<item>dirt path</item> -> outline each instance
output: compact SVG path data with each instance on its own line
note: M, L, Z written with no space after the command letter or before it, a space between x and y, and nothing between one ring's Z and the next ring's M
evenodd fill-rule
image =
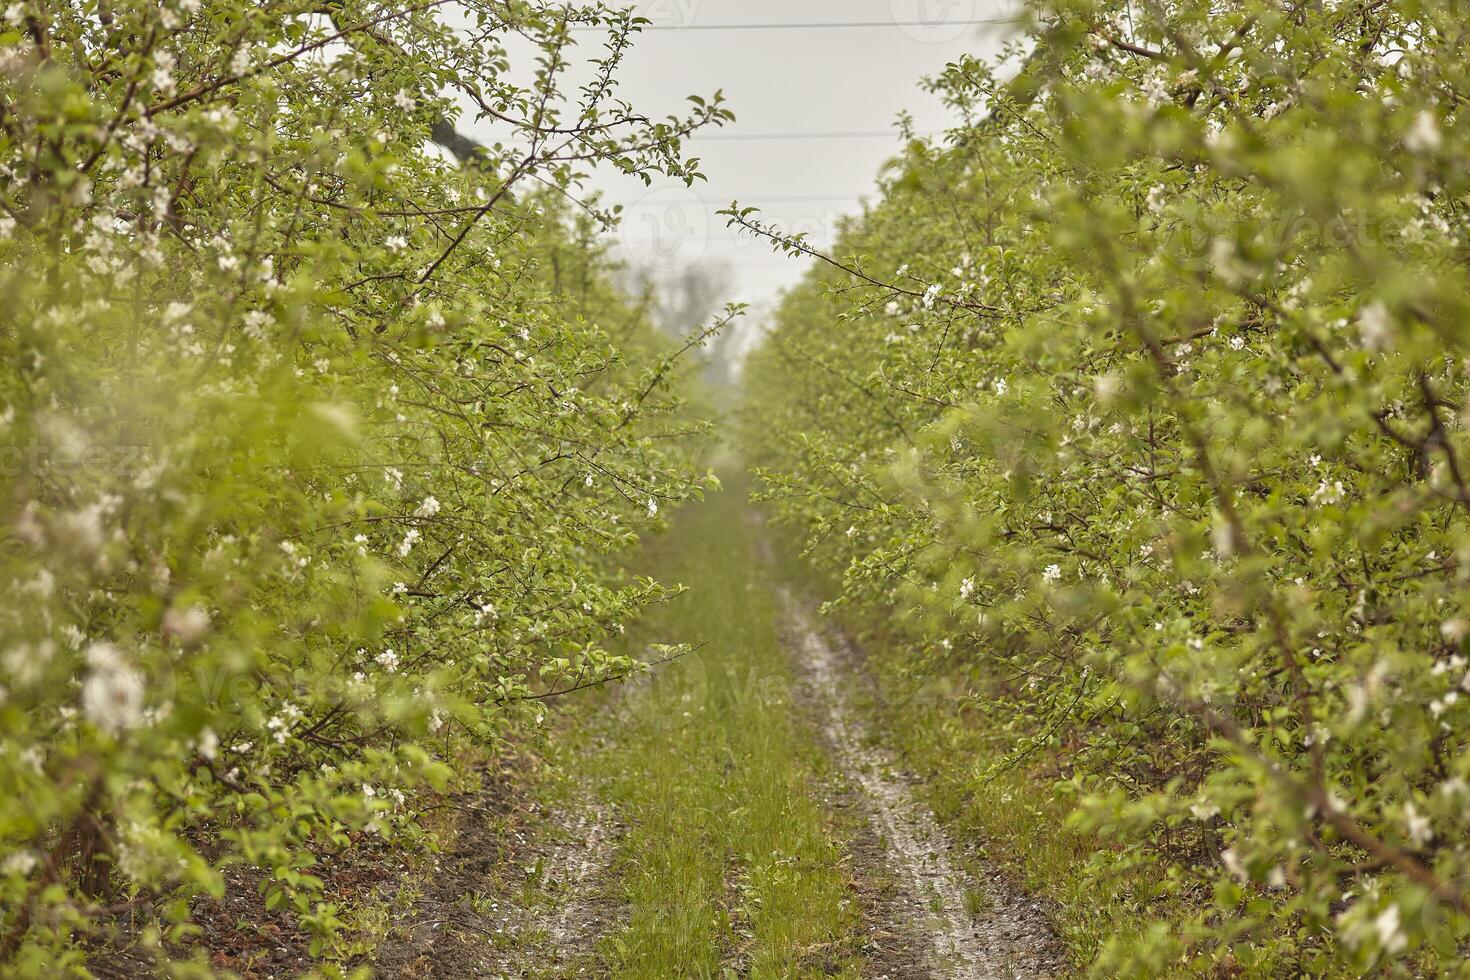
M419 894L410 897L394 926L394 938L380 947L374 974L381 977L463 978L468 977L544 978L574 975L597 940L615 927L618 909L604 898L598 879L610 863L620 825L590 792L578 790L573 798L550 809L534 801L519 809L506 808L504 795L476 794L461 802L463 816L453 844Z
M674 668L614 692L632 707L575 753L585 767L547 768L537 780L495 781L452 801L462 815L449 850L428 880L396 894L393 936L380 947L377 975L387 977L496 977L542 980L620 976L859 974L871 980L1051 977L1065 962L1040 908L987 865L959 852L885 752L873 747L851 684L867 675L851 647L824 635L800 595L777 586L768 541L751 512L729 497L722 510L692 511L695 535L675 556L692 558L674 572L705 585L705 598L671 607L658 627L675 636L719 636L727 662Z
M961 978L1053 977L1064 960L1039 905L1006 883L1002 875L982 865L982 881L962 872L951 858L955 848L926 807L916 802L907 782L894 772L891 757L869 746L865 724L850 710L845 686L854 669L852 651L836 649L814 622L806 606L783 587L778 594L785 627L822 717L820 723L841 768L861 790L867 818L887 846L879 853L898 883L927 950L923 959L931 976Z
M558 905L544 917L549 951L555 963L569 964L588 949L605 931L614 915L597 886L597 879L610 865L619 828L611 813L589 793L581 799L573 817L560 827L561 840L544 858L542 878L544 886L557 892Z

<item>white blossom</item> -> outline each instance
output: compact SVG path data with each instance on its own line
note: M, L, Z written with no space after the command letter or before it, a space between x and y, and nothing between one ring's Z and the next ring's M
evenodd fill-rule
M185 609L171 608L165 613L162 622L162 631L165 636L171 636L186 646L193 645L203 638L210 625L210 618L208 612L198 606L191 606Z
M1381 301L1376 301L1359 310L1358 323L1363 344L1372 350L1383 351L1391 344L1394 335L1393 318L1386 306Z
M1219 814L1220 810L1218 806L1212 803L1206 802L1200 802L1190 805L1190 811L1195 819L1203 822L1208 820Z
M1404 806L1403 814L1407 833L1412 841L1418 846L1423 847L1431 842L1434 835L1429 819L1418 811L1411 801Z
M1168 87L1162 76L1158 74L1154 74L1145 81L1142 86L1142 91L1150 106L1158 107L1169 101L1170 95Z
M1345 492L1344 484L1340 481L1334 481L1330 484L1325 480L1321 480L1317 489L1310 497L1313 502L1330 504L1339 502L1343 499Z
M84 654L84 658L89 667L95 672L119 669L126 665L118 649L110 643L104 642L90 644Z
M1439 149L1442 143L1442 138L1437 118L1431 110L1426 109L1419 112L1409 130L1404 137L1403 142L1405 149L1414 154L1422 154L1431 153Z
M89 656L93 669L82 686L82 708L89 720L101 730L115 734L141 725L144 719L143 707L145 694L144 679L140 672L118 659L93 659ZM94 645L88 654L105 645ZM107 657L115 656L117 651L111 650Z
M1239 882L1244 883L1249 880L1249 873L1235 848L1228 848L1221 853L1221 860L1228 873Z
M1402 930L1399 908L1391 903L1374 921L1374 927L1381 945L1386 952L1394 955L1407 947L1407 939Z
M175 57L167 51L159 50L154 55L155 67L151 77L152 84L162 95L171 96L175 91L175 84L172 72L176 62Z
M1147 194L1146 201L1146 205L1149 211L1155 214L1161 214L1166 205L1166 186L1163 184L1158 184L1150 188Z
M207 727L202 729L196 741L196 747L200 756L207 760L214 760L218 754L219 742L217 734L211 729Z
M16 851L5 858L4 862L0 864L0 874L23 877L29 876L38 865L39 861L34 851L27 849Z

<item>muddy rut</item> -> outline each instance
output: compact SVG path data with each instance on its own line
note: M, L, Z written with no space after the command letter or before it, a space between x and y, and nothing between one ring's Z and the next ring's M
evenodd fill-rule
M621 828L612 812L584 788L572 802L549 811L533 802L517 829L507 829L486 806L492 798L474 798L467 807L452 849L425 884L424 891L404 907L391 940L380 947L373 975L380 977L462 978L467 977L521 978L571 975L599 938L617 929L618 908L606 898L601 878L610 863Z
M814 622L808 608L786 588L778 591L785 635L810 691L825 738L843 772L861 791L863 814L886 846L879 853L896 881L913 918L894 927L927 948L916 951L926 973L933 977L972 978L1051 977L1060 970L1065 959L1039 905L1007 883L1000 873L982 863L979 880L964 872L954 861L955 848L927 808L915 800L909 784L895 772L891 756L870 746L866 727L849 707L845 686L854 669L854 652L829 640Z
M544 917L549 949L556 962L566 963L599 938L608 925L609 911L597 893L596 880L610 865L618 829L610 811L589 795L582 802L575 817L561 826L561 840L544 859L543 879L559 893L559 904Z

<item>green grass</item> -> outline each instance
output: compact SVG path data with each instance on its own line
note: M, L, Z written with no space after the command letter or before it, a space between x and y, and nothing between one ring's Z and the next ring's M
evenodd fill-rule
M821 802L822 787L831 776L826 760L790 703L792 678L776 633L773 597L753 548L743 487L735 486L677 514L671 531L649 547L647 571L667 582L684 582L691 591L651 614L636 630L636 643L704 642L707 646L683 661L659 669L649 681L609 693L604 712L605 748L584 754L576 765L598 784L627 825L612 872L627 908L624 928L601 944L602 969L618 977L748 977L856 976L859 914L851 899L840 837Z

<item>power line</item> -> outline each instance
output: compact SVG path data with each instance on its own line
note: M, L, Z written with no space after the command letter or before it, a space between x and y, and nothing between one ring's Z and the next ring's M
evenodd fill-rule
M814 141L852 139L896 138L903 135L896 130L871 130L873 131L823 132L802 133L793 132L751 133L747 134L733 133L695 133L682 138L688 142L727 141L782 141L805 140ZM496 142L512 142L521 143L530 142L532 138L527 135L501 138L489 137ZM913 136L933 136L943 134L943 130L916 131Z
M869 131L795 133L757 133L749 134L725 133L693 134L686 138L690 141L756 141L779 140L807 140L893 138L902 135L894 130ZM941 131L927 131L913 135L936 135Z
M717 198L699 196L698 201L711 206L726 207L732 200L752 204L781 203L837 202L849 202L856 203L864 197L878 193L881 189L877 187L849 194L791 195L767 195L745 194L725 195ZM648 197L656 195L661 192L657 190L638 198L601 199L598 204L608 206L620 204L626 207L647 202L650 207L658 207L670 202L656 200L648 201Z
M758 30L845 29L902 28L937 28L1022 23L1021 18L983 18L961 21L875 21L775 23L681 25L673 24L647 24L641 26L640 32L669 31L733 31ZM575 32L605 32L605 28L589 27L578 27L570 29Z
M768 261L744 263L730 263L726 266L730 272L741 273L748 271L764 271L768 273L783 271L798 271L801 266L816 261L807 256L804 260L795 258L779 261ZM667 280L679 279L688 269L661 269L654 267L638 267L639 275ZM703 258L691 264L698 265Z

